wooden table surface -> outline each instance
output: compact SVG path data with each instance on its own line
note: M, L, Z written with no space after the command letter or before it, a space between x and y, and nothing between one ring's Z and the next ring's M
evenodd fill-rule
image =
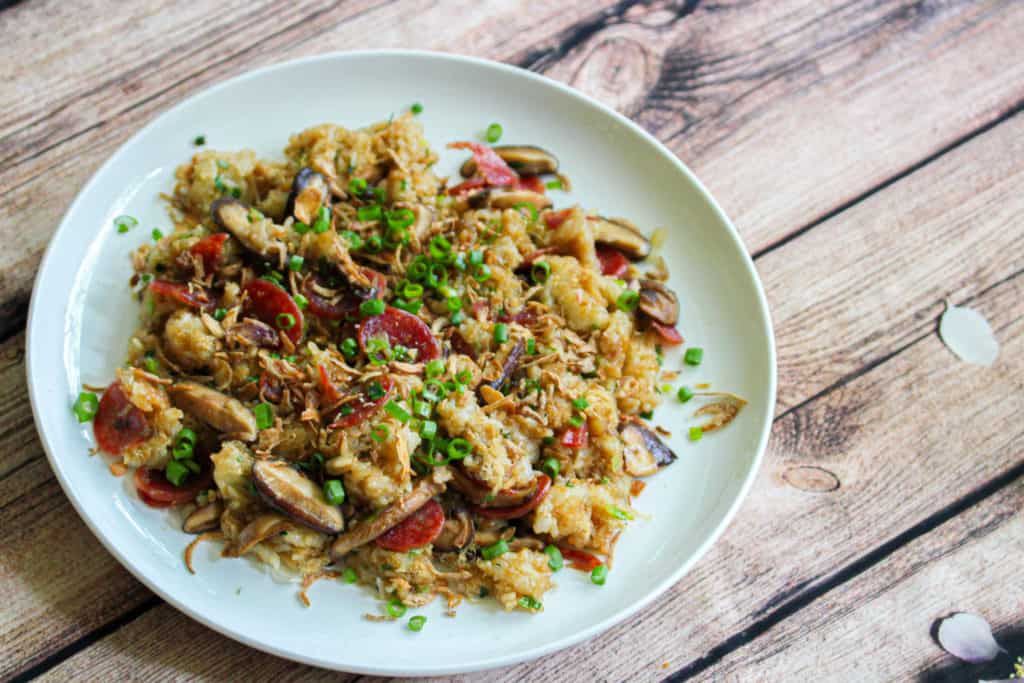
M0 526L8 535L0 556L0 680L353 680L360 678L315 670L248 649L197 624L151 594L104 550L71 508L50 470L35 432L26 392L23 328L34 274L42 252L70 202L98 166L137 129L188 95L257 66L328 51L372 47L415 47L489 57L560 79L628 115L660 139L699 175L736 223L766 286L779 347L779 401L766 459L749 497L724 537L676 587L638 615L593 640L541 660L464 679L495 681L809 680L943 680L953 664L929 636L935 619L958 609L981 612L1000 630L1020 626L1024 589L1018 574L1024 539L1024 421L1024 2L1017 0L808 0L548 1L258 0L103 2L96 0L0 0L0 445ZM989 319L1003 348L994 367L980 368L958 361L936 335L944 300L973 307Z

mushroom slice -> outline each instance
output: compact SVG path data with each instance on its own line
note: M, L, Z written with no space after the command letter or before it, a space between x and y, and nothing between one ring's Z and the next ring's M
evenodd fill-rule
M510 351L503 362L500 376L493 380L482 384L480 388L487 386L494 390L500 391L501 387L508 381L517 370L525 350L525 342L520 338Z
M623 457L625 471L632 476L643 477L654 474L660 466L665 466L674 461L677 457L671 449L663 443L657 435L639 422L634 420L629 420L620 427L620 433L624 444Z
M549 208L553 205L552 199L543 194L524 189L514 190L492 189L489 194L488 198L490 205L495 208L502 209L516 208L519 204L529 204L534 206L539 211Z
M664 325L671 326L675 325L678 320L679 308L678 299L673 291L660 282L654 280L642 279L640 285L639 301L638 306L641 311L652 319Z
M475 527L472 518L464 507L460 506L451 511L447 516L441 532L433 541L433 546L436 550L445 551L452 551L459 550L467 546L472 542L475 535Z
M338 534L344 529L344 518L339 508L327 501L320 487L299 471L283 461L273 460L259 460L252 467L253 480L256 490L267 504L279 510L297 523L327 534Z
M217 500L197 509L186 518L183 524L183 531L192 534L197 534L219 528L220 517L223 512L223 505L220 500Z
M323 175L308 167L302 167L295 176L286 206L286 215L292 215L298 220L308 224L312 224L320 208L329 200L330 192L327 181Z
M535 483L520 489L501 489L495 495L483 484L470 477L460 466L454 466L452 470L451 485L476 505L485 505L497 508L508 508L521 505L533 495L536 489Z
M539 147L524 145L505 145L492 147L494 151L514 170L523 175L553 174L558 172L559 161L553 154ZM476 164L474 159L470 158L460 168L461 175L467 178L472 177L476 171Z
M404 520L434 497L444 491L444 484L437 481L435 476L429 476L421 479L416 483L412 491L373 517L360 523L336 539L330 549L332 559L337 560L356 548L372 541Z
M251 208L239 200L229 197L221 197L211 204L211 217L215 223L238 239L241 244L251 251L263 257L276 258L287 251L286 245L270 233L274 225L272 220L264 216L250 220L252 213Z
M259 543L292 527L291 523L281 515L274 513L265 513L254 518L239 534L234 547L225 552L225 555L237 557L245 554Z
M201 420L218 431L231 434L244 441L252 441L256 438L258 430L255 418L251 411L239 401L220 392L190 381L184 381L168 387L168 392L175 406Z
M632 260L640 260L645 258L651 253L651 243L638 227L628 220L621 218L608 218L600 216L590 216L587 220L591 223L595 244L611 247L619 251Z

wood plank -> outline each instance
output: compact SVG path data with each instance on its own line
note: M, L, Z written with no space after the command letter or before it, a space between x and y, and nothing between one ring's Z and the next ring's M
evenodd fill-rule
M861 575L819 599L793 617L782 622L748 646L734 652L693 681L803 680L815 676L855 675L858 682L916 680L931 682L1005 678L1010 672L1009 657L1002 657L990 665L969 666L956 660L939 648L930 635L935 620L961 610L983 614L1004 644L1015 657L1021 653L1020 606L1024 600L1017 559L1024 550L1024 518L1018 513L1024 505L1024 490L1019 479L980 504L910 544Z
M396 3L370 9L345 21L332 9L255 41L264 24L238 30L237 41L250 47L238 54L222 53L218 44L201 46L184 72L169 59L118 77L117 90L103 89L61 115L78 117L55 135L67 142L45 149L54 130L25 131L6 143L18 163L0 171L0 236L15 247L0 254L0 318L20 320L39 254L75 191L126 136L163 109L202 86L265 63L360 43L369 34L382 44L454 49L538 67L636 116L696 169L738 222L751 248L759 250L909 167L1018 104L1024 96L1024 64L1012 58L1016 39L1024 27L1024 7L1019 3L954 1L923 11L916 2L790 0L752 5L738 1L713 5L622 9L606 14L538 3L523 9L506 2L482 12L418 13L411 17ZM565 59L551 64L544 59L565 49ZM573 29L574 22L589 17L591 21Z
M653 679L685 665L758 620L779 601L813 587L870 550L880 540L897 535L963 493L999 474L1015 461L1012 445L1023 437L1012 421L1024 406L1019 389L1024 331L1018 320L1024 313L1024 274L999 281L1004 271L991 263L1020 262L1022 245L1000 242L999 233L1024 215L1024 201L1015 175L995 162L1001 153L1013 153L1024 122L1019 116L764 258L770 265L770 292L809 292L808 300L777 319L779 340L801 339L805 354L821 346L836 345L835 358L822 357L819 372L850 354L846 335L865 343L891 319L894 325L921 325L924 333L899 354L787 414L776 423L766 464L739 519L703 562L656 606L591 643L578 646L571 654L493 675L508 680L527 675L552 678L576 673L601 679ZM919 294L942 286L958 296L968 291L979 298L975 305L997 325L1004 347L998 367L979 371L956 361L933 334L936 299ZM945 225L971 225L977 236L940 233L945 244L966 239L961 263L933 254L919 273L903 259L870 259L880 251L907 254L920 250L920 240ZM837 277L819 293L814 284L827 275L807 264L801 253L828 254L835 243L842 245ZM834 475L841 487L827 494L801 490L806 466ZM893 295L888 317L861 331L855 314L876 304L882 291ZM841 237L879 215L898 228L846 244ZM802 308L824 306L829 300L842 301L842 308L813 322L820 334L808 334ZM978 429L962 430L959 421L934 425L934 416L964 411L964 395L973 398L966 417ZM897 352L904 337L885 333L873 341ZM970 240L996 240L1004 254L996 255ZM921 220L922 206L929 207L928 220Z

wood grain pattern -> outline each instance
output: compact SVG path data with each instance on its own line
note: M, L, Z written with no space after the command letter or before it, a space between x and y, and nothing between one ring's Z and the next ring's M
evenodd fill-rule
M1022 158L1024 150L1024 65L1014 56L1024 25L1024 3L890 0L669 1L580 3L443 2L426 12L410 12L407 0L371 2L134 3L113 14L101 3L40 0L0 12L1 55L0 63L0 240L0 340L0 410L0 521L11 537L0 560L0 678L49 669L49 679L224 680L346 680L249 650L207 630L160 602L130 577L87 531L57 486L37 442L27 403L19 328L39 255L72 195L115 146L160 111L197 89L267 62L366 44L448 49L511 61L566 81L632 115L692 165L740 225L767 287L779 344L780 404L766 463L738 520L698 567L652 608L596 639L541 661L471 678L483 680L659 680L674 671L708 680L785 680L828 660L870 679L886 669L860 662L870 651L871 605L918 616L945 603L927 591L946 575L1003 578L999 568L979 567L979 552L993 552L986 535L1005 540L1006 514L1022 454L1024 312ZM997 367L983 371L958 363L933 334L944 298L974 304L992 320L1005 347ZM910 655L892 671L908 675L939 660L918 631L903 637L892 626L885 635ZM166 647L168 629L196 645L185 657ZM991 592L965 589L954 594L991 605ZM849 650L832 661L820 656L831 642Z
M749 246L758 251L914 165L1024 101L1024 64L1007 58L1024 26L1024 7L1020 3L804 0L752 3L745 1L708 5L674 2L569 5L493 3L485 10L456 2L410 16L399 2L315 10L309 20L259 4L243 24L234 9L202 18L203 35L181 48L196 20L177 4L128 30L95 9L87 10L105 32L117 31L131 41L124 59L85 41L75 59L86 75L101 70L112 75L92 94L67 85L56 89L52 100L33 100L37 109L57 108L53 116L20 114L0 123L0 159L0 235L15 247L0 254L0 318L19 323L42 248L78 187L129 133L195 89L268 62L366 43L365 36L374 35L374 46L409 46L455 50L533 66L593 94L637 118L694 167L738 223ZM22 5L11 12L35 23L27 35L68 33L68 18ZM10 100L32 88L32 70L14 70ZM138 54L167 41L171 48L141 60ZM48 55L47 66L61 56Z

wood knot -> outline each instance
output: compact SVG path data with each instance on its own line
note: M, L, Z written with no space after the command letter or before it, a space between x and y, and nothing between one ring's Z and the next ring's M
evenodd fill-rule
M818 466L804 465L788 468L782 475L782 479L787 483L796 488L804 491L816 493L825 493L834 491L840 488L840 480L835 474L828 470Z
M655 74L651 74L651 61L644 46L629 38L617 36L601 39L587 55L572 79L572 85L621 112L631 110L634 104L641 101L646 95L649 84Z
M17 343L5 349L0 350L0 369L6 369L21 364L24 357L24 349L22 343Z

